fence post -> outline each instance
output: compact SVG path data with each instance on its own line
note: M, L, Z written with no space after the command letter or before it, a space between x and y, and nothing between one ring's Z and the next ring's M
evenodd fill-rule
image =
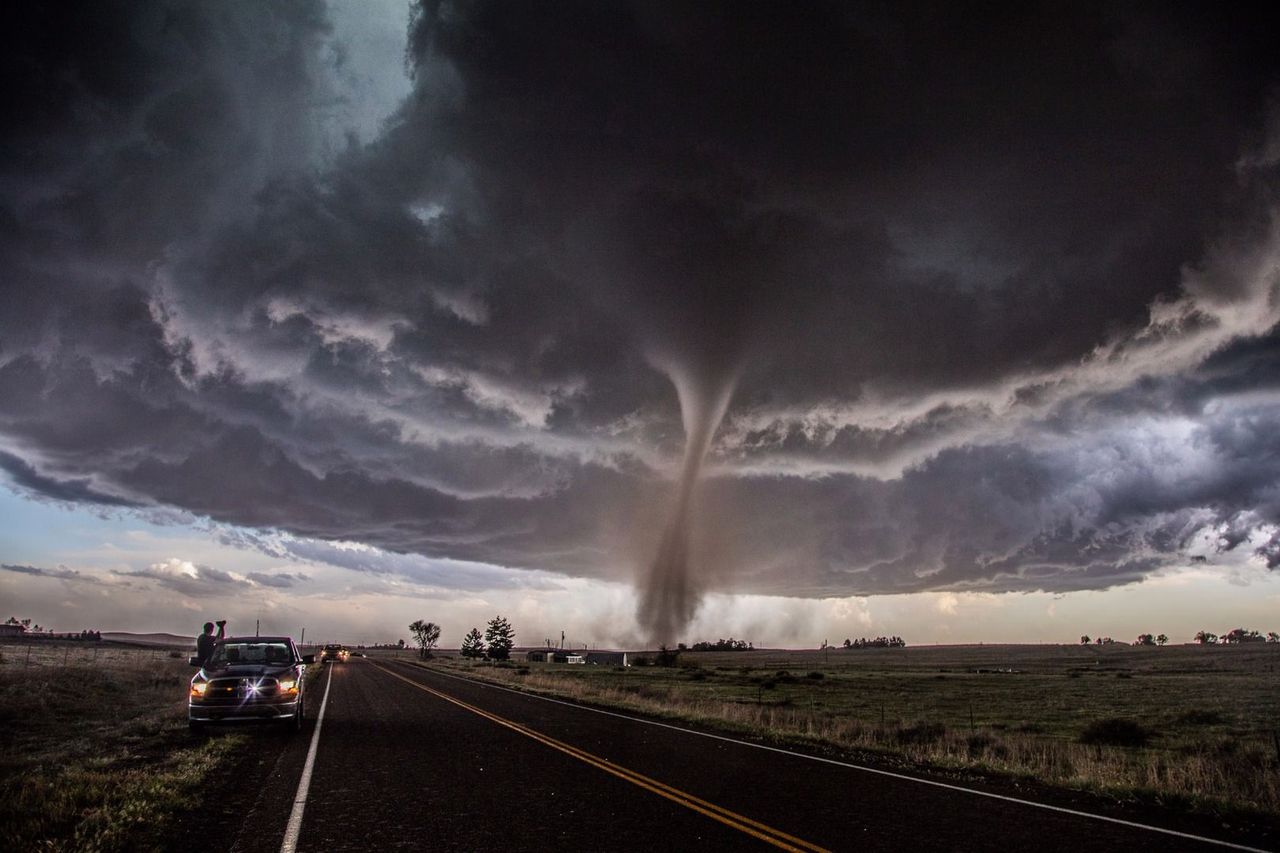
M27 648L27 652L25 660L24 667L25 668L29 667L32 647L30 643L28 643Z

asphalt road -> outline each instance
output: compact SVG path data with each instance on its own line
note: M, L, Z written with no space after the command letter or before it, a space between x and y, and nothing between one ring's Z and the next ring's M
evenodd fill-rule
M286 743L260 738L262 758L244 768L238 795L227 800L212 849L280 852L311 746L316 748L296 838L296 850L601 851L835 850L840 851L968 850L1168 851L1232 849L1201 841L864 770L540 699L430 671L409 663L357 659L332 666L308 695L308 726ZM318 739L313 737L327 678L332 679Z

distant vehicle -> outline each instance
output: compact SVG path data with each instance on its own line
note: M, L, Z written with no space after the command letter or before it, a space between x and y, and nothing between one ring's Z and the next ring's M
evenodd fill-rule
M320 659L322 663L345 662L350 658L350 652L343 646L336 644L329 644L323 648L320 655Z
M189 694L189 727L195 732L212 723L276 722L295 730L300 729L304 713L304 674L306 665L314 662L314 655L301 656L290 637L233 637L217 642L209 659L191 680ZM198 659L191 657L191 665L200 666Z

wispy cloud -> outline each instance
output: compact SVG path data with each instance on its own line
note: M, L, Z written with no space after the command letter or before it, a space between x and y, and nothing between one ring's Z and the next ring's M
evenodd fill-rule
M16 564L0 564L0 570L19 574L81 583L98 584L103 582L96 577L61 565L54 568L47 568Z

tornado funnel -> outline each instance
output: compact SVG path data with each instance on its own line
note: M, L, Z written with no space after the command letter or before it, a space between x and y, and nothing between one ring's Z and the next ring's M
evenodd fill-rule
M670 644L695 616L701 595L691 547L691 534L696 514L696 489L705 459L715 433L727 409L736 381L736 373L711 381L695 379L675 371L669 371L677 390L686 439L684 455L671 506L671 511L654 557L641 581L637 619L654 644Z

